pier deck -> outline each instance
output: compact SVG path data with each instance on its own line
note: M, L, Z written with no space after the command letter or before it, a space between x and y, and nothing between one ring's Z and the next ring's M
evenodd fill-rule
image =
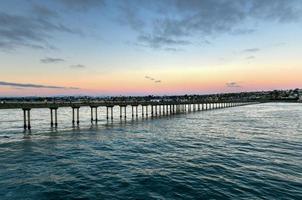
M79 109L82 107L91 107L91 122L98 122L98 107L106 107L106 118L113 120L113 107L118 106L120 109L120 118L126 118L127 114L127 107L131 107L132 117L136 117L140 114L142 115L142 117L150 115L152 117L164 114L176 114L185 112L190 111L199 111L217 109L239 106L255 104L260 102L249 102L236 100L230 101L107 101L75 101L71 102L67 101L59 102L61 101L51 102L0 102L0 109L22 109L23 113L24 129L31 129L30 112L31 109L50 109L50 125L56 127L58 126L57 119L57 111L59 108L68 107L72 108L72 123L80 123ZM138 106L142 107L141 108L141 113L138 112ZM124 115L122 114L124 109ZM148 113L148 108L150 109Z

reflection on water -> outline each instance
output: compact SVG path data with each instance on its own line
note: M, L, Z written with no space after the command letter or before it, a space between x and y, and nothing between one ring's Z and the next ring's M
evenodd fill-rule
M119 115L115 113L116 118L111 122L106 120L104 115L100 116L101 121L97 124L90 124L90 109L81 109L81 122L79 127L71 125L71 109L58 109L59 128L50 129L49 124L49 110L32 110L32 132L22 132L22 112L17 110L5 111L0 111L0 199L68 199L72 198L95 199L186 199L194 198L209 199L236 199L240 198L251 199L302 199L302 104L275 104L271 103L200 112L182 115L166 116L153 119L133 119L129 116L126 121L119 121Z

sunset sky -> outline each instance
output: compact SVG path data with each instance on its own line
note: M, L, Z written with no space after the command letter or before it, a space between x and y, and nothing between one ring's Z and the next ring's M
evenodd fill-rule
M302 0L158 0L151 1L139 0L51 0L47 1L33 0L1 0L0 10L0 96L59 95L99 95L196 94L298 88L302 88Z

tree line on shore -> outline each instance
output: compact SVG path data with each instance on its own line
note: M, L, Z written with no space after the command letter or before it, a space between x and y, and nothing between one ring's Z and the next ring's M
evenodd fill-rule
M42 97L35 96L27 97L0 97L0 100L2 103L11 101L16 102L51 102L58 101L63 102L86 101L198 101L202 100L207 101L234 101L238 100L245 101L289 101L293 102L302 101L302 89L294 89L290 90L283 90L263 91L249 92L231 93L209 94L204 94L200 95L196 94L184 95L159 96L155 95L141 96L64 96Z

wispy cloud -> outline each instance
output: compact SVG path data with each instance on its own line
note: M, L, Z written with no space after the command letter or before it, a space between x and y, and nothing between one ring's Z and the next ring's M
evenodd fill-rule
M77 64L75 65L71 65L70 68L77 69L81 69L86 67L86 66L81 64Z
M27 47L35 49L53 49L54 47L49 44L48 40L52 38L54 33L64 33L82 35L84 34L81 31L71 28L63 24L63 20L59 18L56 12L52 10L47 7L40 5L33 5L31 12L26 14L13 14L0 11L0 50L8 51L9 50L14 50L20 47Z
M55 63L64 62L65 60L61 58L55 58L47 57L39 60L42 61L40 62L47 64L51 63Z
M59 15L56 11L49 8L41 4L33 4L32 9L32 13L38 16L51 18L55 18L59 17Z
M155 83L161 83L161 80L158 80L152 77L146 75L145 78L149 80L154 82Z
M252 53L260 51L260 49L258 48L250 48L242 50L243 53Z
M247 59L245 60L252 60L256 58L255 56L249 56L245 58Z
M147 47L152 48L162 48L189 45L193 40L198 38L202 39L207 38L216 37L223 34L236 35L242 35L251 34L257 31L254 26L246 26L248 21L261 22L287 23L295 22L301 19L302 12L299 0L254 0L250 1L234 0L183 0L155 1L150 2L146 1L132 0L134 1L121 1L120 12L120 17L124 25L128 26L137 32L137 41ZM151 15L145 16L146 11Z
M230 32L231 35L236 35L234 36L239 35L246 35L251 34L257 31L254 29L236 29Z
M68 87L56 86L44 85L36 84L26 83L22 83L8 82L0 81L0 86L9 86L17 88L38 88L55 89L71 89L76 90L81 88L73 87Z
M160 48L163 46L181 46L190 44L190 42L186 40L180 39L174 39L160 36L150 35L140 35L138 38L138 40L142 45L151 47L152 48ZM167 49L166 47L165 49Z
M101 6L105 5L105 1L103 0L57 0L55 1L61 4L66 7L66 8L70 10L81 11L88 11L88 10L97 8Z
M226 82L226 87L232 88L236 88L241 87L240 83L236 82L228 82L227 84Z

